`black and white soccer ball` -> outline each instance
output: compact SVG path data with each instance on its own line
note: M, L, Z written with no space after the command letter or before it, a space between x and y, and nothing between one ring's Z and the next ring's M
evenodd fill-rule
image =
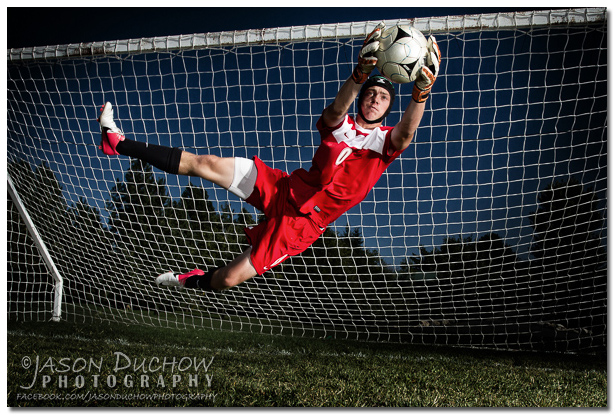
M379 40L380 44L379 49L374 53L378 60L376 65L381 74L393 82L398 83L406 83L414 81L416 78L420 67L424 65L427 52L427 41L424 35L418 30L407 25L398 25L385 30L382 34Z

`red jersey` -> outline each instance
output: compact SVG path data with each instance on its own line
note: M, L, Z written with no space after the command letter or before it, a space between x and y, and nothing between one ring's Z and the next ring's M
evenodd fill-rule
M309 171L302 169L295 170L290 176L290 201L302 214L309 214L316 224L323 228L364 199L386 169L402 152L392 148L391 141L392 127L383 126L370 130L362 128L347 114L345 118L338 126L328 127L319 119L316 126L321 136L321 143L312 160L312 165Z

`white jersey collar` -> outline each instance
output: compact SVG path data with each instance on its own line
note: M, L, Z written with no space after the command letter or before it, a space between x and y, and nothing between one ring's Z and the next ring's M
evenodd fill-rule
M363 134L369 135L370 133L376 129L381 128L379 127L381 126L370 129L365 128L359 125L356 120L356 115L353 119L354 124L355 128L357 131L362 133Z

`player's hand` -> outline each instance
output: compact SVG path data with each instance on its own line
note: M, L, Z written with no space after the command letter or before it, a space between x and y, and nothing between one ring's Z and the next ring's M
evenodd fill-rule
M428 51L426 57L426 64L435 77L438 77L441 60L441 53L438 45L433 35L430 36L427 42L427 49Z
M415 81L413 90L412 97L418 104L426 101L438 75L441 61L441 52L433 35L429 37L427 44L427 53L425 59L425 65L420 68L419 73Z
M380 44L379 40L383 29L385 28L384 22L380 22L376 27L366 38L360 51L358 58L358 62L352 74L352 77L356 84L361 84L366 81L376 65L378 59L373 55L378 49Z

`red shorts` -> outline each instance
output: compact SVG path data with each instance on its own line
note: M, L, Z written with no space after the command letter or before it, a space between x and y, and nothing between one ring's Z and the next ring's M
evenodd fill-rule
M254 159L258 173L254 189L246 202L265 213L266 220L254 226L246 228L245 232L252 247L250 258L253 265L259 275L279 264L291 256L297 255L304 251L318 239L326 231L317 225L307 216L301 213L288 201L289 191L289 175L283 171L270 168L255 156Z

